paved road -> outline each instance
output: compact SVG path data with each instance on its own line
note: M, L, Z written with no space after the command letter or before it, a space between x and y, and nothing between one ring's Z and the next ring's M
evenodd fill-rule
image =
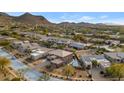
M110 79L108 78L103 77L100 73L100 69L98 68L92 68L92 76L94 81L110 81Z

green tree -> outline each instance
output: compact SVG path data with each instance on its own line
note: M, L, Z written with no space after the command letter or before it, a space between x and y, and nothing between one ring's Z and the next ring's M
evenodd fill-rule
M95 67L99 65L99 63L95 60L93 60L92 63Z
M58 45L57 48L60 49L64 49L65 47L65 45Z
M41 44L49 48L54 44L52 42L42 41Z
M9 46L10 44L10 42L5 40L1 41L0 40L0 45L3 46Z
M72 49L73 54L76 54L76 49Z
M117 64L118 63L114 64L106 69L106 73L111 76L114 77L118 78L118 80L119 80L124 77L124 64L119 63Z
M82 41L86 42L86 40L85 36L82 35L82 34L78 34L73 36L73 40L78 41Z
M69 64L65 66L64 69L64 73L67 77L68 78L71 76L73 76L75 72L75 68L71 65Z
M45 29L43 33L44 35L48 35L48 29Z
M41 81L45 80L46 81L50 79L50 76L48 74L44 74L43 77L42 75L40 79L39 77L39 81Z

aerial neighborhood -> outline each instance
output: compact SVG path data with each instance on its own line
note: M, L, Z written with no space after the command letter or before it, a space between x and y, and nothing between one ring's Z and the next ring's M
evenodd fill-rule
M119 25L92 24L90 23L70 23L66 22L55 24L50 22L42 16L36 16L29 13L26 13L18 17L14 17L9 15L5 13L0 13L0 79L1 81L5 80L10 81L109 81L124 80L124 27Z

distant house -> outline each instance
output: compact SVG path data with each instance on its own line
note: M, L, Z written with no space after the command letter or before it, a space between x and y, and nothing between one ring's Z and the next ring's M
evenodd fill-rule
M0 40L6 40L10 42L11 41L12 42L16 40L16 38L14 38L7 36L1 36L0 34Z
M49 37L47 41L58 44L62 45L66 45L70 44L71 40L71 39L60 38L56 37Z
M4 39L2 38L4 37L0 35L0 40Z
M89 41L94 43L99 42L104 42L104 39L98 38L100 39L96 38L93 38Z
M1 36L0 34L0 40L4 40L9 37L7 36Z
M49 37L47 40L48 42L57 43L58 39L59 38L53 37Z
M88 36L93 36L93 34L92 33L88 34L89 33L83 35L90 37Z
M72 42L68 45L71 47L78 49L82 49L87 45L84 43L76 42Z
M124 53L122 52L114 52L112 53L104 53L105 57L112 62L117 62L121 63L122 62L123 64L124 60Z
M58 44L65 45L69 45L71 41L71 39L66 39L62 38L58 40L57 43Z
M5 39L5 40L13 42L13 41L18 40L16 38L8 37L6 38Z
M49 37L42 35L41 34L40 41L48 41Z
M108 35L112 38L118 39L120 37L117 33L116 35Z
M28 37L31 36L26 33L21 33L19 34L24 37Z
M109 45L98 45L100 46L95 46L97 49L102 48L100 49L104 49L111 52L115 51L115 49L110 48Z
M119 44L122 46L124 46L124 43Z
M63 50L58 49L56 50L51 51L48 53L47 60L51 62L50 63L56 67L58 67L64 64L66 64L72 61L73 57L73 53L71 52L70 52Z
M120 41L118 40L106 40L105 43L111 46L114 46L112 45L116 46L120 44Z

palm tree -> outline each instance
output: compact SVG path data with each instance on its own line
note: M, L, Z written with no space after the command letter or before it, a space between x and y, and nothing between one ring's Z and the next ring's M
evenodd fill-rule
M3 71L4 76L6 76L6 72L5 72L7 67L9 67L11 63L10 60L4 57L0 57L0 67L1 71Z

